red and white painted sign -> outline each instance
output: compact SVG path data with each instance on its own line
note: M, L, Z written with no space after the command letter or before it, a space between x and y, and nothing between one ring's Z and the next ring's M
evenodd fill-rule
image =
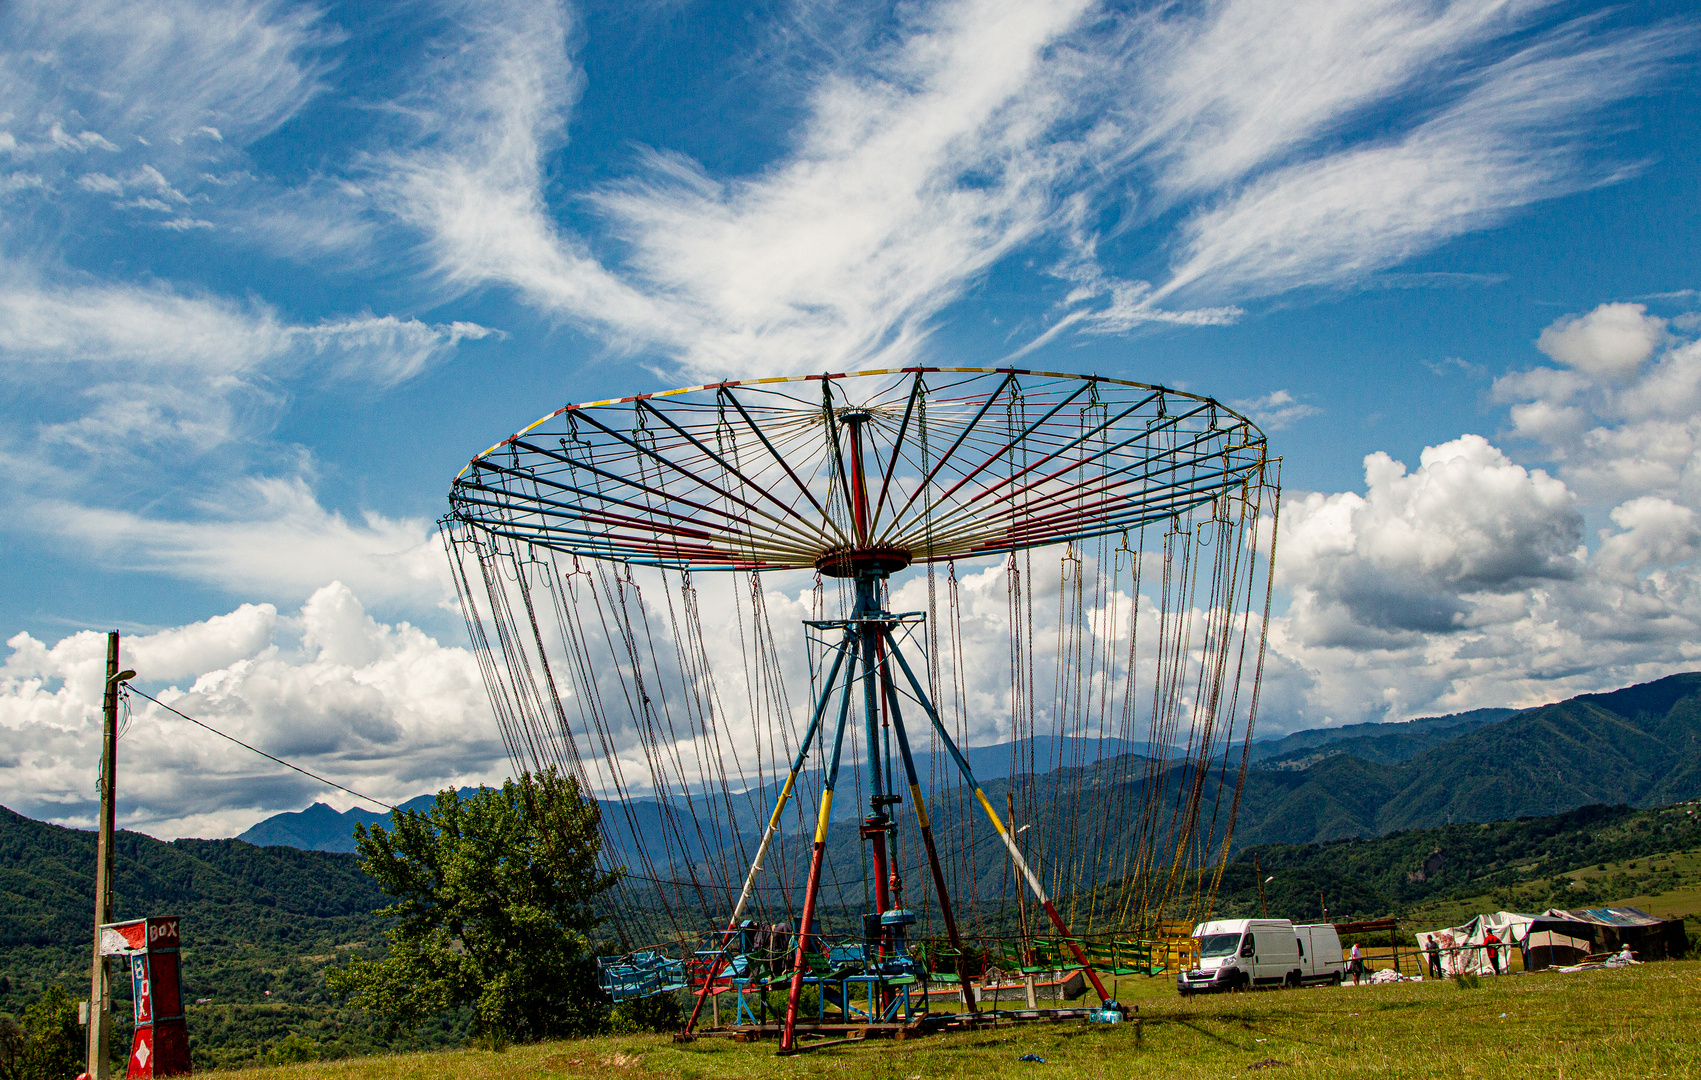
M177 917L156 917L101 926L100 938L102 955L128 957L130 962L136 1026L127 1073L128 1080L151 1080L156 1077L186 1076L191 1070L179 972L180 923Z

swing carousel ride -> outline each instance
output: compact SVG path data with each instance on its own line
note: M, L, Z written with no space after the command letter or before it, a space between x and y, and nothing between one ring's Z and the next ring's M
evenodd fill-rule
M1120 1012L1104 980L1162 969L1164 942L1210 910L1229 849L1262 675L1279 470L1253 422L1207 397L1116 379L1008 369L912 368L729 382L563 407L474 458L455 481L442 527L464 613L507 749L517 768L567 771L602 802L603 862L626 871L605 901L615 951L598 962L602 984L615 1001L686 994L689 1032L726 1000L735 1032L778 1034L787 1053L806 1035L864 1034L972 1019L1002 1000L1080 997L1089 982L1105 1020ZM802 636L774 632L773 609L801 616Z

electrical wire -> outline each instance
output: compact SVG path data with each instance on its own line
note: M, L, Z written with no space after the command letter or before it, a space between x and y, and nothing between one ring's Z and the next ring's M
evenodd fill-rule
M126 682L121 685L126 692L132 692L209 732L289 769L375 805L384 807L392 811L400 812L400 808L376 798L370 797L268 753L214 728L180 711Z

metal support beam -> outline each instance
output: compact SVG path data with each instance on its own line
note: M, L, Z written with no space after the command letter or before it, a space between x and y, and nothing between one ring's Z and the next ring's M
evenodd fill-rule
M779 831L783 811L793 792L848 652L848 641L835 648L835 658L820 692L811 720L777 800L747 875L739 897L727 925L727 938L722 944L722 954L712 969L684 1030L687 1035L693 1030L708 992L730 957L729 944L762 870L765 857L773 839Z

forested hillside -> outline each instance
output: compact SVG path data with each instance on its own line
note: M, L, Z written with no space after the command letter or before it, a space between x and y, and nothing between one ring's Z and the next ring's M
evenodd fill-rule
M1692 805L1647 810L1594 805L1553 816L1412 830L1369 839L1342 839L1320 844L1266 844L1245 850L1225 869L1218 908L1225 917L1257 915L1259 904L1254 859L1266 878L1265 901L1271 914L1298 920L1322 919L1325 904L1332 919L1357 919L1409 913L1451 898L1497 896L1496 906L1521 910L1591 906L1662 887L1693 886L1695 881L1667 879L1651 863L1645 871L1611 878L1580 880L1565 876L1565 871L1701 848L1701 816Z
M239 840L180 840L169 844L130 831L117 836L116 918L174 914L183 917L183 977L196 1067L265 1060L291 1031L318 1042L329 1052L363 1052L393 1044L384 1031L333 1004L324 990L324 965L348 956L380 954L384 921L371 913L387 901L351 855L304 851L284 847L258 848ZM80 999L88 997L95 835L34 821L0 807L0 1011L13 1012L53 983ZM413 1036L406 1045L431 1045L460 1038L451 1022ZM129 986L123 978L117 982L119 1027L128 1033Z
M1312 842L1468 821L1496 821L1554 814L1591 804L1657 806L1701 796L1701 673L1687 673L1609 693L1587 695L1529 710L1470 731L1396 764L1373 762L1346 754L1330 757L1305 770L1256 769L1248 775L1237 836L1239 844Z

